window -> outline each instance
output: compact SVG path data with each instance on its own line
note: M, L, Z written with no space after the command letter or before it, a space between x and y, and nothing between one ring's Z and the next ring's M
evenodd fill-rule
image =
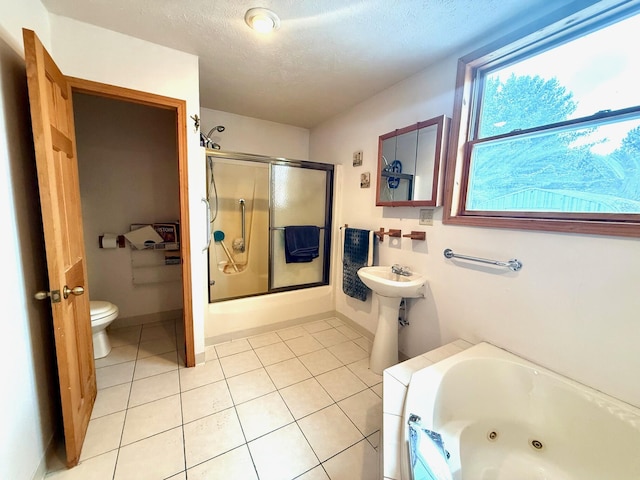
M635 39L640 28L640 13L610 7L606 15L584 10L544 28L534 25L531 35L522 34L515 40L487 48L460 59L451 145L447 167L447 186L446 223L635 236L640 236L640 87L637 81L637 49Z

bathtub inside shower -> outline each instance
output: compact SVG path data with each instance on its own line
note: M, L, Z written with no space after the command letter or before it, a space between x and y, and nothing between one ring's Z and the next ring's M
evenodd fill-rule
M412 375L405 403L402 434L407 446L402 453L402 476L404 480L412 479L409 450L409 417L419 419L421 428L441 434L451 476L454 480L569 480L640 479L640 409L536 365L488 343L481 343L417 372Z

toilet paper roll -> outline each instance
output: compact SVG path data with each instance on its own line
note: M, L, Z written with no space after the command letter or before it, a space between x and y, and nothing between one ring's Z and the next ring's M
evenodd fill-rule
M118 247L118 243L117 234L106 233L102 235L101 244L101 248L108 249L114 249Z

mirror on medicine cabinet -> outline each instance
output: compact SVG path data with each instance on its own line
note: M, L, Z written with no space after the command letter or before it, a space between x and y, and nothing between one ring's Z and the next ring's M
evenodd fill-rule
M390 132L379 137L379 151L376 202L376 206L438 206L442 204L442 184L449 127L449 118L443 115Z

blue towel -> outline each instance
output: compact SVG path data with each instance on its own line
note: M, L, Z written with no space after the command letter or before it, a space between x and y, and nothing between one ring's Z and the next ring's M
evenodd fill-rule
M441 435L436 432L423 428L420 423L420 418L412 414L409 419L408 423L409 427L409 448L412 480L452 480L452 475L447 461L449 456L448 452L445 450Z
M360 268L367 265L369 254L369 237L370 231L366 230L350 228L345 228L344 233L343 281L343 292L350 297L358 299L365 302L369 289L358 277L357 272Z
M316 226L288 226L284 228L285 254L286 263L301 263L310 262L319 256L319 237L320 229Z

